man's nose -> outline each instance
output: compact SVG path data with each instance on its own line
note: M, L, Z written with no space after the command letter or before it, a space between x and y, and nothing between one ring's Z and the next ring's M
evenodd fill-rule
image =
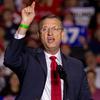
M48 35L53 35L53 33L51 29L49 27L48 31Z

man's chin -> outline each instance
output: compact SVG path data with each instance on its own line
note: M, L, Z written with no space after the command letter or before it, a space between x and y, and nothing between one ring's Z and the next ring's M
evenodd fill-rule
M47 48L49 49L47 50L53 50L54 51L58 49L57 47L52 46Z

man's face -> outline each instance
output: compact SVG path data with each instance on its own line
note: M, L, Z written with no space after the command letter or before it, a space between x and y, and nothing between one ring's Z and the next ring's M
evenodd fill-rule
M63 32L61 27L61 23L58 19L54 18L46 18L42 23L42 25L40 29L40 34L41 40L46 50L58 50L62 39L62 34Z

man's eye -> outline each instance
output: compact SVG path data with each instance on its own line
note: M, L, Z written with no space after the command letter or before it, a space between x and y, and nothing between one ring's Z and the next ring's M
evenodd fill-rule
M54 28L53 30L58 30L58 28Z
M43 29L42 30L42 31L46 31L48 29L45 28Z

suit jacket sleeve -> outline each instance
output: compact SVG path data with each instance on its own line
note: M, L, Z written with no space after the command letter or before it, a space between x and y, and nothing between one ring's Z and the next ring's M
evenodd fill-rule
M25 49L24 44L24 38L22 39L13 39L9 44L5 52L4 59L4 65L8 67L12 70L19 76L20 76L20 79L22 77L25 71L25 67L24 62L27 62L27 60L24 53L24 47Z

